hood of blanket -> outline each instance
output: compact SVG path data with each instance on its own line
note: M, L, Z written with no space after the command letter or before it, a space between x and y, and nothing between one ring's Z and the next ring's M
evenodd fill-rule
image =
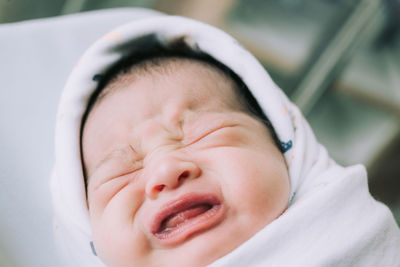
M292 104L281 90L277 87L261 64L244 48L232 37L220 30L206 24L182 17L158 15L136 20L128 24L121 26L106 34L89 48L77 63L68 80L62 95L57 116L55 144L56 149L55 154L56 158L52 181L52 190L55 213L55 228L57 237L62 246L75 255L80 266L101 266L99 259L93 255L90 246L91 236L80 150L80 130L82 118L86 110L89 99L98 86L98 78L120 60L133 53L140 53L155 44L168 47L170 41L179 38L183 38L193 50L204 52L227 66L240 77L252 93L271 122L285 151L284 155L289 169L291 192L291 205L296 202L313 178L330 169L337 166L329 157L323 147L319 145L314 136L312 131L296 106Z

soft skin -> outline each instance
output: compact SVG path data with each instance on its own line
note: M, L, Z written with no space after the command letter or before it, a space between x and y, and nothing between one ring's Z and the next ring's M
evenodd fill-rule
M85 125L82 138L83 157L88 179L88 202L94 243L97 253L107 266L204 266L229 253L283 213L287 206L289 195L289 178L284 158L272 140L266 127L259 121L239 109L231 84L222 74L203 63L191 60L184 60L175 66L171 72L151 72L120 82L118 88L105 96L90 113ZM217 199L219 205L216 213L187 225L172 238L159 238L154 233L154 224L166 209L184 199L192 199L197 197Z

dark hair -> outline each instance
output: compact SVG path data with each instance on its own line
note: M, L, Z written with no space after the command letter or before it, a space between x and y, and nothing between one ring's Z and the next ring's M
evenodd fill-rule
M92 95L89 100L87 109L83 117L81 127L81 136L82 136L84 125L90 112L98 100L101 93L114 78L121 74L127 72L131 67L146 61L150 61L153 66L160 64L160 58L184 58L196 60L203 62L222 71L225 76L233 81L236 86L235 92L240 104L245 112L262 122L268 129L274 142L279 150L282 151L280 142L272 125L256 100L240 77L229 68L209 55L197 49L190 46L184 38L177 38L168 42L168 45L160 43L154 35L147 35L135 40L135 44L128 44L115 48L121 51L131 49L126 56L116 63L108 70L104 73L95 75L92 79L99 82L96 90ZM85 183L86 185L86 171L84 167Z

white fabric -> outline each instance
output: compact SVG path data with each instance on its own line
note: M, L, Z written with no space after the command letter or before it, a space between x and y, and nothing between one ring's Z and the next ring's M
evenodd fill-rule
M56 134L56 161L52 181L52 190L55 212L55 229L60 242L79 266L102 266L100 260L92 254L90 246L91 236L80 157L79 141L81 120L90 96L96 88L97 83L93 77L103 73L130 50L136 49L134 40L149 34L155 34L159 43L168 46L168 41L184 35L193 48L207 53L233 70L247 85L272 123L280 140L288 147L288 151L284 153L289 169L292 198L290 206L284 214L234 251L211 265L216 266L400 266L400 233L391 213L385 206L375 201L368 192L366 173L362 166L343 168L332 161L325 150L316 140L311 129L299 111L273 82L264 69L251 54L225 33L215 28L186 18L165 16L155 16L149 18L141 19L120 27L106 35L90 47L77 64L68 81L62 96L57 117Z

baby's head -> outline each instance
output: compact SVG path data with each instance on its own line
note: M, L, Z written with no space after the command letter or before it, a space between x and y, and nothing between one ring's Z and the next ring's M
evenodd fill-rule
M88 202L94 245L99 256L108 266L145 266L174 265L179 266L206 265L225 255L240 245L279 216L287 207L289 196L289 179L286 163L277 143L276 137L261 110L238 78L221 65L193 57L158 56L141 60L132 65L117 68L103 80L100 93L93 97L82 130L82 153L86 176Z

